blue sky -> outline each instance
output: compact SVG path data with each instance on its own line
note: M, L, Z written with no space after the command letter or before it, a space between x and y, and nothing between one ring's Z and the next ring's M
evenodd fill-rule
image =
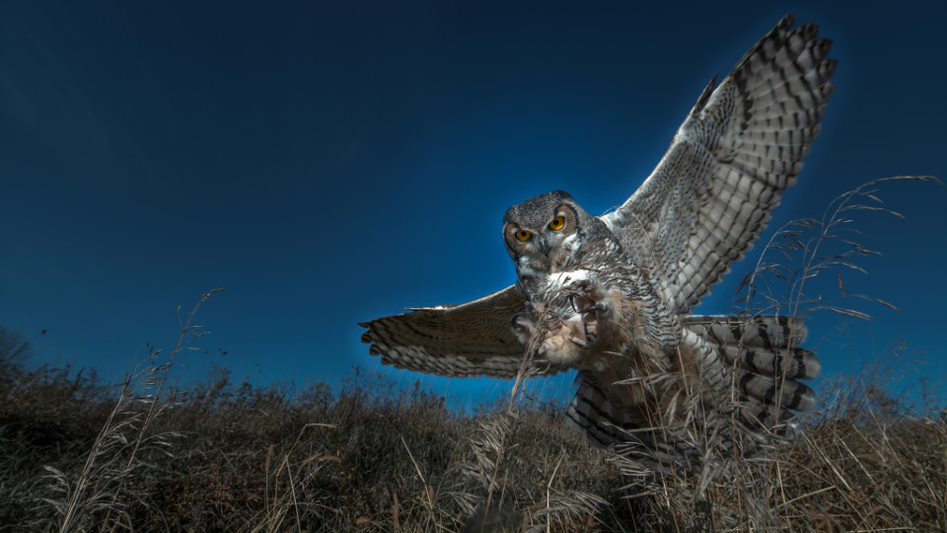
M827 119L797 186L787 194L774 222L819 214L832 197L873 177L898 174L947 174L943 6L910 2L846 7L838 3L596 3L300 2L273 6L247 2L54 2L42 0L0 3L0 245L0 324L33 340L37 362L92 367L108 380L118 379L144 357L146 342L169 347L177 333L177 305L187 308L208 288L228 289L208 304L200 319L214 333L176 369L182 383L204 379L214 364L257 383L339 382L354 365L378 366L360 343L357 322L416 306L463 302L507 286L515 277L499 232L506 207L547 190L566 189L591 212L602 212L624 200L650 172L709 77L723 73L787 11L822 26L840 63ZM850 290L879 296L903 308L899 314L868 306L876 320L854 324L826 315L813 316L810 347L820 353L828 376L857 372L868 361L880 359L911 380L920 375L943 385L947 371L942 337L947 263L947 189L929 184L905 184L882 191L889 205L907 214L906 221L865 217L866 242L886 254L866 262L869 274L845 279ZM466 405L506 393L507 382L425 379L424 383ZM728 313L733 291L756 257L751 254L703 304L701 313ZM898 360L890 360L890 347L905 340L911 345ZM394 379L411 384L416 375L390 370ZM566 395L567 379L545 385Z

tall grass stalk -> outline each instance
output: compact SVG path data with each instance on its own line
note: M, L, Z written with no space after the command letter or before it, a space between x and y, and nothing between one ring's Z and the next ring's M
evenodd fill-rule
M204 293L188 314L181 326L175 346L164 362L158 361L161 351L153 348L149 351L149 366L143 371L130 374L125 380L116 403L98 434L75 481L70 481L68 474L49 466L45 467L56 492L63 494L64 500L45 499L61 517L58 527L60 533L87 529L94 514L103 514L99 519L103 529L132 528L126 510L127 504L122 500L128 478L140 468L150 466L140 461L139 453L144 445L165 452L171 445L170 439L179 436L175 431L148 437L148 432L155 419L164 409L161 396L177 356L189 346L189 341L207 335L202 326L193 323L202 305L223 289L216 289ZM148 407L142 412L141 405ZM138 393L138 386L144 392Z

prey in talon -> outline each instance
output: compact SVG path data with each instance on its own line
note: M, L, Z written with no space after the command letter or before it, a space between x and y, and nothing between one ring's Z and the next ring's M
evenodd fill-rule
M533 299L528 302L526 312L516 315L513 320L513 330L522 343L530 347L533 357L547 360L552 363L582 366L584 362L595 360L606 351L610 351L620 344L631 340L629 325L640 318L632 314L618 315L624 310L629 310L625 288L609 276L589 270L578 270L546 276L538 280L534 287Z
M593 286L590 280L586 279L565 291L570 301L572 310L581 317L584 333L584 339L580 347L587 348L596 342L603 320L607 319L608 314L611 309L605 297L605 292L603 288L597 285Z

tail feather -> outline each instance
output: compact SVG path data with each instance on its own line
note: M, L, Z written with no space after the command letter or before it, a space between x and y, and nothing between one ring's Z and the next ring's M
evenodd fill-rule
M759 375L748 371L742 371L737 381L738 390L745 395L761 402L766 405L780 406L788 409L801 410L810 410L815 404L815 395L811 388L801 383L788 379L776 379Z
M685 329L715 347L731 370L731 385L740 393L739 400L746 403L741 409L749 420L757 419L762 426L768 426L792 413L787 410L808 410L814 406L816 400L813 390L799 381L816 377L821 373L821 366L815 354L797 346L805 340L808 332L801 320L785 317L713 316L691 316L684 319Z
M736 412L741 423L751 428L759 430L759 428L774 429L779 433L784 428L783 424L788 420L792 418L792 412L785 408L761 402L751 398L739 403Z
M577 377L578 389L575 397L566 413L566 423L574 429L585 433L593 446L601 448L616 447L623 456L633 460L650 470L660 472L668 472L676 468L692 468L699 458L692 445L679 436L672 438L667 433L669 429L661 425L655 428L648 413L649 407L643 404L634 406L622 404L618 397L623 395L629 386L605 383L589 372L580 371Z
M768 349L734 345L724 345L720 347L725 358L731 365L736 363L759 374L778 378L803 379L812 379L818 377L821 372L821 365L816 356L810 351L800 348Z
M628 440L629 436L623 428L624 420L631 413L623 413L608 397L597 382L591 375L581 373L577 376L578 390L566 414L567 424L585 433L596 446L605 448L615 443Z
M783 349L803 343L809 333L801 320L782 316L763 317L706 315L688 316L684 320L684 326L690 330L720 346L745 346L770 350L774 348Z
M765 439L770 432L783 433L792 426L793 412L811 409L817 401L813 390L799 381L818 376L821 367L814 353L798 347L808 332L801 321L784 317L691 316L683 319L682 352L691 358L682 364L683 376L700 376L698 389L676 389L682 382L667 381L665 390L660 386L639 398L640 387L649 385L617 382L588 369L579 371L577 393L566 415L568 424L585 433L593 444L599 447L616 447L622 454L655 471L667 471L669 466L692 468L702 460L702 445L712 443L725 451L737 435L727 421L733 416L752 439ZM688 423L696 417L707 415L705 432L694 433ZM699 396L690 396L681 403L670 396L673 390L701 391ZM753 445L741 439L741 454L753 453Z

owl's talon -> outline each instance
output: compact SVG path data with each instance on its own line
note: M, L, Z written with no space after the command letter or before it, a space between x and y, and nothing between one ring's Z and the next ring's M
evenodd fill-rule
M569 339L572 343L583 349L587 348L594 343L594 339L590 339L586 335L586 339L580 339L572 335Z
M585 315L598 313L606 311L605 305L601 303L591 303L592 299L579 294L571 294L569 297L573 311L580 314Z
M511 322L511 327L515 333L527 333L531 331L533 326L532 321L522 314L517 314L512 317Z
M525 344L529 342L536 334L536 326L529 314L525 313L515 314L512 318L510 326L512 331L519 341Z
M606 305L599 303L597 303L581 311L583 315L594 314L600 313L606 311Z
M593 326L590 330L590 324L588 320L583 320L583 324L584 332L588 345L594 344L597 339L597 328Z
M569 294L569 301L572 308L575 313L584 314L585 310L589 307L588 302L591 300L584 295L576 293Z

